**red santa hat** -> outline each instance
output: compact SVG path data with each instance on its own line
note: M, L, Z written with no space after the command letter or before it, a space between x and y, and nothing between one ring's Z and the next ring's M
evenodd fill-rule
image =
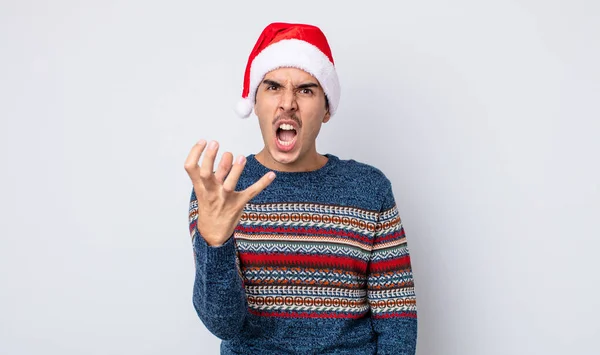
M338 106L340 95L340 86L334 63L333 57L327 40L324 34L318 27L306 24L272 23L263 30L249 56L245 71L242 96L235 109L236 113L242 118L246 118L251 114L255 101L256 90L267 73L275 69L283 67L293 67L301 69L314 76L319 82L328 100L330 115L334 115Z

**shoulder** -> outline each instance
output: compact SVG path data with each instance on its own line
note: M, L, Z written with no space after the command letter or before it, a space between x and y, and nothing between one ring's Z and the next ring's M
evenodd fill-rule
M389 187L390 181L383 171L379 168L371 164L353 159L343 159L335 157L339 160L338 165L338 172L346 176L350 180L363 183L368 183L380 189L385 189Z
M391 182L384 172L379 168L371 164L352 159L342 159L338 158L338 162L336 171L337 181L348 191L352 191L352 194L364 201L373 208L378 208L384 204L392 190Z

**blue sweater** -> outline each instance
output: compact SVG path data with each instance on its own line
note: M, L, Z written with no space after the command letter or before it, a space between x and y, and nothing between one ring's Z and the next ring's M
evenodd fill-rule
M276 172L277 176L269 186L246 204L242 217L231 238L219 247L209 246L199 233L196 224L198 210L196 197L192 189L189 212L189 224L195 259L196 272L193 293L193 304L199 317L208 330L221 340L221 354L303 354L394 355L415 354L417 335L417 313L411 264L404 231L389 181L381 171L369 165L352 160L342 160L331 154L325 154L329 161L320 169L308 172ZM252 155L248 155L246 165L235 190L244 190L270 171Z

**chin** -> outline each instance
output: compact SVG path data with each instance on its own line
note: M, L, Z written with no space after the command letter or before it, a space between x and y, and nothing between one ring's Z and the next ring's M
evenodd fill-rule
M288 152L283 152L281 151L276 147L269 149L270 154L274 160L278 163L283 164L291 164L298 160L298 154L296 151Z

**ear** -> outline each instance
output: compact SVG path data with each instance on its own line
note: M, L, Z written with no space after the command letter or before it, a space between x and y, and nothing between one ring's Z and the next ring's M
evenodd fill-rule
M331 117L329 110L326 111L328 112L326 112L322 122L325 123L329 121Z

